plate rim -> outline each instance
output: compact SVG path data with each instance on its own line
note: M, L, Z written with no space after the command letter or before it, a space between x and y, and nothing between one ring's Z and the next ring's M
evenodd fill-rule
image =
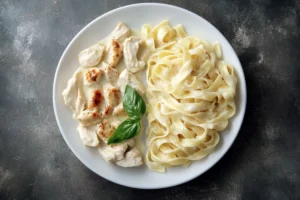
M63 52L60 58L55 71L52 88L52 100L55 117L58 126L61 134L64 140L75 156L81 163L91 171L104 179L105 179L116 184L131 188L142 189L156 189L167 188L183 184L192 180L200 176L205 173L219 162L224 156L232 146L233 143L236 139L241 129L242 125L244 121L247 104L247 88L244 70L239 59L236 52L225 36L211 23L207 20L201 16L193 12L183 8L173 5L162 3L136 3L134 4L130 4L120 7L114 9L104 13L91 21L82 28L73 38L69 43ZM65 135L67 135L63 131L62 126L58 118L58 113L55 98L56 100L56 92L58 72L61 67L61 64L63 59L73 43L81 34L83 32L99 20L111 14L130 7L147 6L147 5L168 7L193 16L202 20L203 20L213 26L218 33L222 36L229 47L233 50L234 54L233 56L237 59L238 62L241 67L241 71L242 73L240 77L238 77L239 81L243 82L243 88L240 88L241 92L243 89L244 93L243 97L245 101L240 104L243 105L239 108L239 112L242 112L241 118L241 122L237 130L238 130L236 134L225 151L220 154L219 158L208 167L201 173L198 173L194 176L175 183L166 184L163 186L154 187L150 186L151 187L143 186L134 186L127 184L120 183L114 180L109 177L104 177L99 174L91 168L82 160L84 160L80 155L76 153L75 149L70 144Z

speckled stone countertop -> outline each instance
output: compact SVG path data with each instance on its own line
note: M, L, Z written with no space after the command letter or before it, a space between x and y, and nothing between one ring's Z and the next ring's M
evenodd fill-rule
M166 189L156 190L140 190L128 188L109 182L90 171L76 158L62 138L55 120L52 104L52 85L57 63L68 43L90 21L108 11L121 6L139 2L132 0L81 1L77 0L49 0L45 1L35 0L21 1L1 0L0 5L0 177L0 199L157 199L187 200L194 199L279 199L300 199L300 49L300 1L244 0L204 0L196 1L172 0L159 1L185 8L205 18L220 30L233 46L239 57L245 73L248 92L247 110L242 128L232 147L224 157L209 171L192 181L182 185Z

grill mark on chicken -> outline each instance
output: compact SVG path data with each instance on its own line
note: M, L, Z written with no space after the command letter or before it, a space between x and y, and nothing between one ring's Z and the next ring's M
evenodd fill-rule
M95 112L92 114L93 118L101 118L102 116L102 114L97 112Z
M99 129L98 133L101 138L103 138L107 139L112 135L116 128L110 124L107 120L102 120L104 121L99 124Z
M96 108L83 111L77 118L83 125L84 123L84 126L89 126L99 123L102 118L102 114L100 113L99 113L98 109L94 109Z
M103 69L105 73L106 78L109 82L113 82L117 79L118 79L119 74L118 70L114 68L110 65L105 63Z
M111 97L115 99L117 99L118 102L120 98L119 94L119 90L116 88L114 88L110 91L112 92L108 95Z
M110 87L112 88L107 88L106 90L106 94L105 98L107 102L107 104L104 110L103 114L106 116L110 115L113 109L118 103L120 100L120 96L119 89L114 87Z
M113 52L115 52L117 53L113 55L113 60L116 61L114 60L119 60L120 58L123 54L122 50L121 52L120 49L121 47L117 40L112 40L112 44ZM116 66L111 66L114 67Z
M113 86L109 84L108 84L104 86L104 97L106 101L107 102L105 103L113 108L118 105L118 104L120 100L120 95L119 90L118 88Z
M86 78L88 81L89 82L93 82L94 81L95 82L98 76L101 72L102 71L97 71L94 69L90 70L86 73Z
M123 55L123 53L122 48L120 44L117 40L113 39L112 39L109 46L108 46L106 50L110 55L111 53L111 57L109 59L108 64L112 67L116 67L116 66L118 63L120 59Z
M100 105L103 99L103 97L102 93L99 89L97 90L96 90L93 92L92 103L91 107L96 107Z
M109 105L107 105L104 110L103 114L104 116L108 116L110 113L112 109L113 108Z

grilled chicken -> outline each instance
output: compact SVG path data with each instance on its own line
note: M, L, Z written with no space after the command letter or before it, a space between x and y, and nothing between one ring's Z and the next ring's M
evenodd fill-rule
M87 108L80 113L77 117L77 121L78 119L84 126L88 126L96 124L100 122L103 116L102 115L100 111L99 111L102 104L103 104L104 100L103 94L100 89L95 89L90 91L89 95L86 96L90 99L88 99L88 104Z
M82 111L86 109L87 105L86 103L86 99L83 93L82 88L81 89L79 86L78 91L76 102L76 111L73 115L74 118L78 118L77 117Z
M113 39L111 39L109 43L107 49L106 47L107 56L106 60L108 64L112 67L116 67L123 54L122 48L122 44L117 40Z
M133 147L135 145L135 141L132 139L130 139L118 144L106 145L108 144L102 143L100 146L99 151L101 155L107 162L114 161L118 161L124 159L125 155L125 153L128 149Z
M103 62L102 66L102 70L104 71L106 79L107 80L110 82L113 82L117 80L119 76L119 73L117 69L113 68L109 65L107 63Z
M103 95L100 89L96 89L91 91L91 95L88 95L92 98L89 101L88 108L91 109L96 108L97 110L102 103L104 99L103 96Z
M103 120L103 121L99 126L97 133L100 138L101 138L103 142L100 146L99 151L103 158L108 162L112 161L116 162L117 165L124 167L130 167L139 166L143 164L141 154L138 150L139 149L134 148L135 142L133 139L127 140L121 143L117 144L107 145L107 142L117 127L120 123L119 121L116 121L116 123L111 123L107 120Z
M123 106L123 103L122 102L118 104L114 109L112 114L116 116L126 116L127 115L125 110Z
M110 84L105 84L103 88L104 92L104 97L106 101L106 104L111 105L113 108L118 105L118 104L120 100L120 98L119 89L115 87Z
M79 125L77 129L79 133L79 135L82 141L85 146L89 146L93 147L98 146L99 142L95 129L95 127L91 126L87 127L85 126Z
M83 125L85 126L89 126L94 125L102 121L102 114L96 109L86 109L79 114L76 119Z
M116 121L112 121L111 124L113 126L116 128L122 123L118 120L114 120Z
M122 167L135 167L139 166L143 164L142 157L141 153L140 152L137 148L133 148L125 154L124 158L122 160L116 161L116 164Z
M78 58L79 62L82 67L93 67L97 65L101 61L105 48L105 46L97 43L84 50L80 52Z
M89 86L93 84L94 83L99 83L99 82L101 79L103 72L104 71L102 71L98 68L89 68L85 70L84 79L84 85Z
M123 42L126 38L130 36L130 30L128 26L122 22L118 24L116 28L115 28L111 34L111 38L120 41L118 42Z
M135 139L130 139L117 144L107 145L108 140L120 124L120 120L127 116L120 99L125 89L126 85L130 85L142 95L145 91L143 85L138 80L133 73L140 71L144 68L145 62L141 61L143 49L139 49L143 41L136 37L130 37L130 29L123 23L119 23L110 35L108 43L106 46L98 43L80 52L78 59L81 66L75 73L73 77L69 80L67 87L63 92L64 103L74 112L74 116L80 123L77 129L80 137L84 145L94 147L99 147L99 151L102 156L107 162L111 161L122 167L133 167L143 165L142 156L138 149L134 147L135 143ZM123 70L120 75L116 67L123 55L125 64L127 69ZM107 84L102 84L104 80Z
M138 81L134 74L133 74L126 69L124 70L123 70L119 77L118 84L123 94L127 85L129 85L140 93L141 95L144 94L145 90L144 87L140 81Z
M81 76L81 71L77 70L71 79L68 81L67 88L63 91L62 96L63 96L65 105L67 105L74 113L78 113L77 106L77 100L78 96L79 88L78 86L81 80L82 74Z
M104 96L106 103L105 110L104 108L103 115L106 116L110 115L112 111L118 104L120 100L120 94L119 89L115 87L110 84L105 84L103 88L104 88Z
M127 38L124 43L124 59L127 70L133 73L135 73L142 70L144 67L146 62L138 60L137 55L139 48L139 47L143 40L142 40L139 38L134 36L130 36L132 37Z
M122 44L125 39L125 38L129 37L130 33L130 28L129 30L128 26L121 22L117 26L113 31L111 34L109 43L108 44L106 50L106 59L105 59L110 66L112 67L116 67L123 54L123 51Z
M99 124L97 133L100 138L106 143L107 143L108 138L112 135L116 128L116 127L107 120L106 119L104 120Z

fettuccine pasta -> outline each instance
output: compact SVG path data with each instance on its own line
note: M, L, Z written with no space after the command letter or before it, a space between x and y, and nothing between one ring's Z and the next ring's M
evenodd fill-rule
M233 68L222 60L222 52L220 44L217 42L212 45L207 42L196 37L188 36L184 30L182 25L171 27L166 20L153 28L149 25L142 26L142 34L147 46L152 52L147 64L147 89L146 93L148 101L147 109L149 125L147 129L147 151L145 159L149 169L160 172L164 172L167 167L171 167L176 165L189 166L192 161L201 159L205 157L213 151L219 142L220 138L218 132L226 128L228 124L228 119L234 115L236 108L234 100L237 79L235 77Z

